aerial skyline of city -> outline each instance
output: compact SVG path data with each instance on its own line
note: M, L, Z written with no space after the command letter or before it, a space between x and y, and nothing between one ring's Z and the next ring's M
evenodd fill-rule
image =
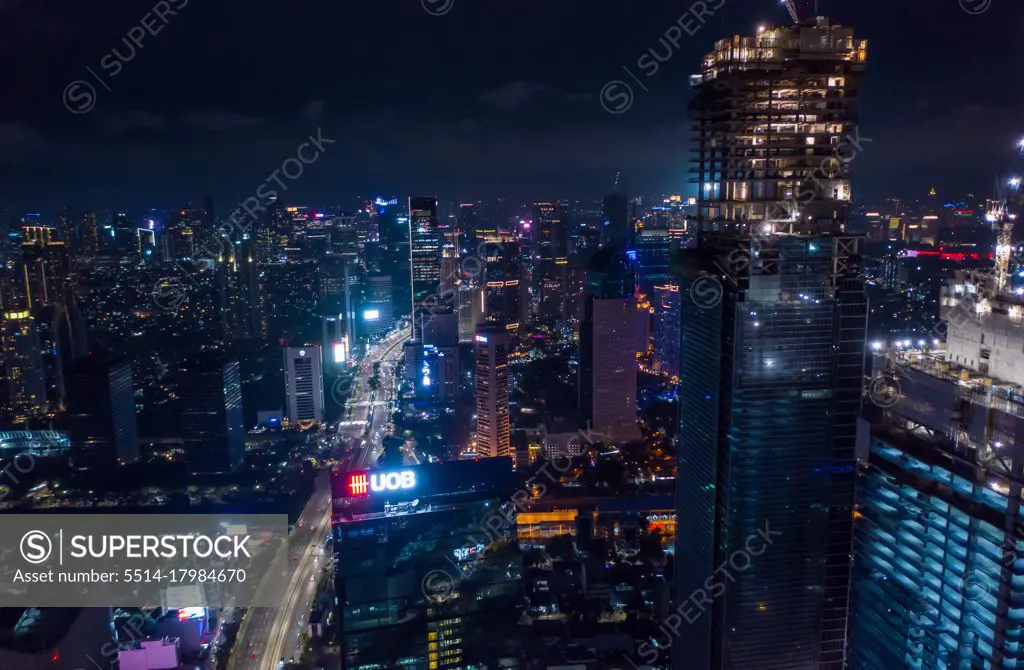
M1003 0L945 0L909 7L827 0L699 0L634 7L609 0L495 6L443 0L323 8L147 0L97 10L0 0L0 54L11 57L18 105L0 109L0 669L11 670L924 670L1024 667L1024 511L1024 233L1024 126L1015 81L1020 15Z

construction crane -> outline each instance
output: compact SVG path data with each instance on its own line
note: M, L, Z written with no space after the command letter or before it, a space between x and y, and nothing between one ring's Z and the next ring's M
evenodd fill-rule
M1018 177L1013 177L1006 181L997 179L994 199L990 201L985 217L987 222L992 225L997 235L996 246L994 257L995 273L995 288L997 293L1005 292L1009 287L1010 262L1012 251L1012 237L1015 215L1009 212L1007 193L1008 187L1015 193L1019 192L1022 180Z
M814 12L812 12L812 0L781 0L785 4L794 24L800 24L812 18L817 13L816 0L814 0Z

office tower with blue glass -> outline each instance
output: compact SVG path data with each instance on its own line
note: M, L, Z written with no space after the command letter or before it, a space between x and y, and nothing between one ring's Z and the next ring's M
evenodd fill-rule
M245 443L240 368L237 356L214 352L198 354L185 363L180 371L181 417L184 448L189 473L223 474L236 471L243 463L245 455Z
M844 668L856 435L863 371L867 303L859 276L862 239L845 233L850 200L850 162L838 148L855 132L858 85L867 46L851 30L820 18L784 28L764 28L754 36L720 40L691 81L696 158L693 173L699 188L697 249L682 251L678 269L682 308L680 419L677 494L677 517L686 520L677 534L674 603L687 619L673 645L675 670L840 670ZM765 532L773 541L758 555L752 554Z
M984 290L967 274L951 281L941 300L949 329L945 349L933 349L931 341L918 342L876 343L875 375L868 386L872 429L858 471L850 618L849 667L856 670L880 668L1024 668L1024 613L1024 522L1020 505L1024 483L1024 379L1019 363L1024 342L1024 299L1010 291ZM983 296L985 302L973 303L972 296Z
M491 458L368 471L336 471L332 476L332 533L335 555L335 590L340 622L341 667L347 670L423 669L496 667L504 642L516 629L516 606L522 601L522 559L516 539L516 512L508 497L514 492L511 458Z
M442 245L441 234L437 214L437 197L412 197L409 201L409 235L412 305L412 340L423 340L423 327L440 306L439 301L441 275L440 266Z
M679 286L672 284L654 286L651 302L652 308L652 368L669 379L678 380L681 374L680 365L681 311L681 296Z

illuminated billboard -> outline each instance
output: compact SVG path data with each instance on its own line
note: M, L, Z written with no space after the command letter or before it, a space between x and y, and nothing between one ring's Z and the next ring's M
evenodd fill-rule
M439 494L446 501L451 501L454 494L500 491L502 497L509 497L520 484L513 475L512 458L496 457L392 467L379 469L347 471L336 468L332 470L331 481L333 521L340 524L352 520L352 511L372 509L384 512L388 505L409 505L423 510Z
M341 340L335 343L333 347L335 364L341 364L347 362L349 358L349 348L347 336L343 336Z
M377 321L380 317L380 313L379 309L366 309L363 314L364 320L367 321Z
M344 489L348 497L359 497L388 492L410 491L416 488L417 481L415 471L408 469L403 470L374 472L352 472L345 475Z

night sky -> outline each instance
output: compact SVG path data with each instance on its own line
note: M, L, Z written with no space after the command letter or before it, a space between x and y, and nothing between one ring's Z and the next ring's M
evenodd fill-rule
M331 203L356 195L430 193L449 199L507 195L531 198L600 196L622 170L624 187L633 193L693 192L687 183L688 79L715 40L735 33L752 34L759 22L789 23L785 9L773 0L730 0L648 79L635 63L650 48L666 53L659 39L689 7L689 0L500 0L166 0L178 14L148 21L159 34L145 34L133 57L123 38L154 6L153 0L0 0L0 40L5 82L0 110L0 207L175 206L211 191L220 202L249 196L317 128L335 143L291 185L285 200ZM1024 63L1024 15L1021 0L820 0L820 10L869 40L869 61L862 94L861 135L871 139L855 162L854 199L914 194L934 185L946 196L972 189L985 197L996 175L1024 162L1014 157L1013 144L1024 132L1020 63ZM627 112L613 115L601 108L600 91L616 78L631 83L636 97ZM67 86L80 79L96 89L95 108L73 115L62 100ZM100 62L116 48L125 61L116 76ZM81 87L70 91L73 105L87 102ZM624 65L642 79L646 93L623 70Z

